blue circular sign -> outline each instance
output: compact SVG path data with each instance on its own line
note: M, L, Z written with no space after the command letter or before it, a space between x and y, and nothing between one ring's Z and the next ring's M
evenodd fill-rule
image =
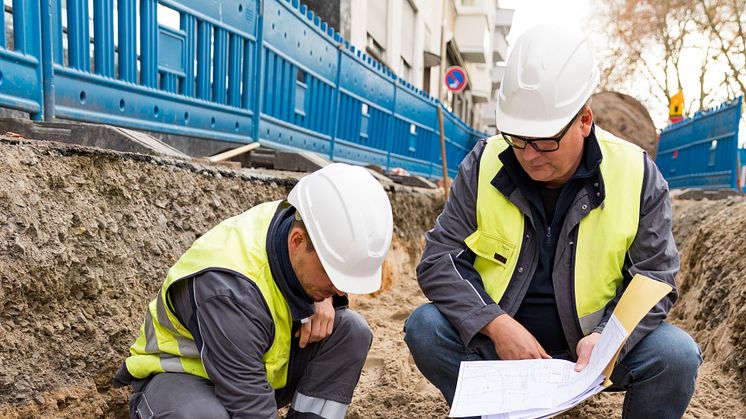
M452 66L447 69L445 73L445 83L448 90L452 92L457 93L463 90L467 84L468 78L466 72L462 67L456 66Z

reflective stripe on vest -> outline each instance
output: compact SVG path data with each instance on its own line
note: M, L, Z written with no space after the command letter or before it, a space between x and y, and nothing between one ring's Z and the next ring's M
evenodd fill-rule
M580 222L574 263L574 278L575 308L583 333L587 335L598 325L603 316L605 307L614 296L623 279L622 272L625 256L636 235L639 221L640 198L644 174L643 150L596 127L595 132L604 158L600 168L605 184L606 195L603 204L589 212ZM473 266L480 274L487 293L497 302L502 297L515 270L524 235L524 216L519 209L496 189L491 182L503 165L497 156L508 147L506 143L497 137L489 139L480 160L476 212L477 230L465 239L465 244L477 255Z
M167 372L181 372L208 378L192 335L178 320L167 302L168 288L180 280L207 269L223 269L233 271L256 283L269 307L275 326L274 342L263 357L269 383L275 390L286 386L290 347L292 320L288 305L272 277L266 251L266 240L270 224L282 200L259 205L237 216L225 220L194 242L175 265L171 267L158 295L149 305L138 339L130 348L131 356L126 359L127 370L136 378L144 378L154 373Z

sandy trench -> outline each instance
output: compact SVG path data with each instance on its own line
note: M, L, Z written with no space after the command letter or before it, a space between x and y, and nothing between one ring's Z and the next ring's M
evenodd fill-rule
M286 174L201 166L178 160L120 153L0 136L0 345L0 418L126 418L126 391L110 388L110 379L136 334L145 306L157 290L168 268L193 240L221 220L264 201L283 197L296 181ZM719 201L674 201L674 230L683 267L677 279L682 294L669 319L691 333L702 346L705 359L686 418L746 418L746 284L742 273L746 267L746 199L731 198ZM354 297L350 305L367 319L374 333L374 342L348 414L349 418L438 418L447 416L447 406L435 388L418 373L403 341L402 322L415 307L427 301L416 284L414 269L423 245L423 236L443 206L441 193L396 186L387 188L395 216L395 238L385 269L384 289L373 297ZM622 394L600 394L562 416L576 418L621 417Z

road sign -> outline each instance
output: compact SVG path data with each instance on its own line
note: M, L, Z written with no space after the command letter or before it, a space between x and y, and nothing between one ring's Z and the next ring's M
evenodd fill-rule
M684 96L682 91L680 90L669 99L669 116L672 120L676 117L680 117L677 119L680 120L683 115Z
M448 90L454 93L457 93L463 90L467 83L468 79L466 72L462 67L456 66L452 66L447 69L445 73L445 83Z

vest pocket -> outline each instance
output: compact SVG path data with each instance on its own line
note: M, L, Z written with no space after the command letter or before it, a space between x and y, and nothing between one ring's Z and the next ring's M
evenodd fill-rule
M483 259L498 264L504 268L512 258L516 249L516 245L503 238L483 231L479 229L465 239L465 244L477 255Z
M264 355L263 360L267 374L268 383L275 390L286 387L289 364L290 354L289 342L287 345L288 349L286 350L276 351L272 353L273 347L279 342L275 342L271 348Z

